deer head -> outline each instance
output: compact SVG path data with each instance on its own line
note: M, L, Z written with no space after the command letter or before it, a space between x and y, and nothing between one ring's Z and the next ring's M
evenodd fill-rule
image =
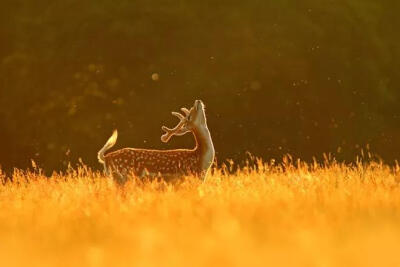
M188 109L183 107L181 110L184 114L183 116L181 113L176 112L172 112L172 114L180 119L180 122L172 129L165 127L167 126L162 126L162 129L166 132L161 137L161 141L165 143L169 141L172 136L181 136L189 132L192 132L193 130L202 126L206 126L206 122L204 106L203 102L200 100L196 100L192 108Z

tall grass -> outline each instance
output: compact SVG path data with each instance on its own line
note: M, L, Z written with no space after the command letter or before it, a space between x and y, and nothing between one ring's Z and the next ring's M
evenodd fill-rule
M248 166L238 171L230 171L230 166L214 170L204 183L190 177L178 183L170 184L159 181L130 180L122 190L98 172L91 171L85 166L70 170L65 174L55 174L50 178L44 177L39 170L31 172L15 171L12 181L0 174L2 182L0 186L0 266L251 266L399 266L400 228L400 170L398 166L391 167L379 162L358 163L345 165L328 159L324 165L293 162L288 156L282 164L268 163L258 160L253 167Z

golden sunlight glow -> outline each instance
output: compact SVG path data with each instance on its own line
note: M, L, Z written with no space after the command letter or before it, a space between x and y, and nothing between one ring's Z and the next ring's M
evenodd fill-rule
M205 183L190 177L176 185L163 182L130 180L122 190L100 173L91 171L85 166L61 175L54 174L50 179L41 175L39 170L34 173L15 171L12 182L4 179L0 187L0 256L3 266L186 266L250 266L274 266L278 264L292 266L392 266L400 264L397 254L400 238L400 174L398 166L392 168L377 162L365 164L360 162L351 166L335 163L320 165L285 160L283 164L265 163L259 160L254 168L247 167L231 175L226 168L214 169Z

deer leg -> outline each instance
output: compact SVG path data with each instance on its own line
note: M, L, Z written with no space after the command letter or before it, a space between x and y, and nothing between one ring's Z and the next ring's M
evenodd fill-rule
M109 168L107 168L106 164L103 164L104 168L104 172L105 176L110 177L108 176L112 176L111 175Z
M127 176L118 171L114 171L112 174L113 179L119 186L123 186L126 182L127 180Z

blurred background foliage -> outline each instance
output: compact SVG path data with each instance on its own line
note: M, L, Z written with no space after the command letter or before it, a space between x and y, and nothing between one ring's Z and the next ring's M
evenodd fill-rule
M194 146L192 136L172 139L169 144L161 144L161 125L174 126L177 121L169 112L192 104L195 99L202 99L207 107L208 122L216 148L219 161L228 158L241 161L247 151L265 158L281 158L286 152L307 160L324 152L334 152L339 159L352 160L359 149L367 144L386 161L393 161L400 154L400 68L399 1L379 0L250 0L246 1L116 0L4 0L0 12L0 164L6 169L28 167L32 158L47 171L66 169L68 162L75 162L80 158L89 165L100 169L95 155L116 127L121 133L116 148L127 146L164 149Z

